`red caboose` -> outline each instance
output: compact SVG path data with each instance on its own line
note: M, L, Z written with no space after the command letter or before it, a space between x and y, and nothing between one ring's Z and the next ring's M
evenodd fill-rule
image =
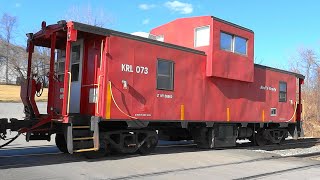
M254 64L254 34L251 30L211 16L178 19L152 30L149 39L111 30L74 22L59 21L58 24L46 26L43 22L42 30L34 34L28 34L28 43L29 61L28 76L21 94L27 114L28 124L31 128L20 129L21 132L28 132L27 140L38 139L48 139L52 133L56 133L56 144L61 151L70 153L94 151L103 154L111 149L123 152L136 152L147 153L154 149L159 139L175 140L192 139L200 147L207 148L235 146L237 139L248 138L262 146L268 142L279 143L287 137L288 131L292 135L301 131L301 87L304 77L299 74ZM47 114L39 114L33 98L38 86L31 76L32 53L34 46L51 47L50 71L48 75L49 81L49 94ZM26 126L26 121L11 120L11 125L6 122L0 130L19 126Z

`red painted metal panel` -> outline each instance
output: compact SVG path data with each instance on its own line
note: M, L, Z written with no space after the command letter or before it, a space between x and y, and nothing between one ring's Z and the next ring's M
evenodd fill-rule
M245 30L233 29L230 25L220 24L208 16L201 19L194 18L193 25L196 27L211 22L212 26L226 29L230 32L248 38L252 45L248 47L248 57L241 59L239 55L232 54L216 49L217 35L218 30L212 29L212 47L197 48L205 51L208 55L203 55L175 49L159 45L123 37L111 35L110 37L95 36L84 36L83 77L82 81L81 114L96 115L108 119L108 102L107 93L111 92L107 90L108 81L112 82L112 93L114 100L110 100L111 106L110 110L111 120L122 119L128 120L133 119L125 115L132 116L140 120L161 121L173 121L180 120L182 112L184 112L184 119L188 121L203 121L226 122L230 116L230 122L287 122L294 113L294 105L290 101L296 103L297 79L294 75L283 73L260 67L253 67L253 62L249 61L253 53L253 34ZM174 62L174 91L157 90L157 59L169 60ZM174 30L176 23L188 25L189 19L187 19L167 24L169 30L165 36L165 41L170 42L171 37L186 38L186 45L193 46L193 38L194 28L181 28L191 36L181 34ZM97 86L85 86L92 84L98 84L98 76L102 76L99 97L99 111L97 111L97 105L89 102L89 89ZM279 81L287 82L287 102L279 102ZM68 78L66 74L64 83L56 87L65 87L63 104L60 99L55 101L64 105L64 116L66 112ZM70 40L66 45L66 71L67 73L70 51ZM218 75L208 76L208 63L211 59L214 64L210 70ZM100 64L101 40L105 40L103 51L103 58ZM277 108L277 116L270 116L270 108ZM216 55L225 61L216 61ZM165 26L161 26L153 31L159 31ZM233 69L234 64L238 65L237 70ZM176 44L183 43L181 38ZM222 79L218 74L224 73ZM219 67L222 71L214 70ZM123 85L128 84L128 89ZM185 108L181 111L181 105ZM252 62L252 73L250 67Z
M112 83L112 89L115 100L121 110L130 115L139 119L158 120L180 120L180 109L181 105L185 105L185 120L227 122L227 107L230 111L230 122L263 122L262 115L262 111L265 111L265 122L285 122L293 116L294 104L289 103L291 99L295 103L296 81L296 76L256 67L254 73L255 79L253 83L244 82L215 77L207 77L205 73L206 56L194 54L165 47L119 37L112 36L110 44L109 74L108 75ZM158 58L170 60L174 61L174 91L165 91L156 89L156 66ZM279 81L283 81L287 82L287 102L279 102ZM119 111L112 101L111 112L111 119L130 119ZM136 66L148 68L148 74L137 73ZM277 117L270 116L270 108L277 108ZM128 82L129 89L123 89L123 80ZM122 65L129 65L127 69L123 70Z
M207 55L206 74L208 76L212 76L243 81L248 82L253 82L253 74L254 64L253 59L254 55L254 51L253 47L254 43L254 37L253 33L225 23L217 20L209 16L200 16L202 17L182 18L176 20L156 28L151 31L151 34L160 35L164 35L164 41L167 42L183 46L200 50L205 51ZM241 55L222 50L220 48L220 31L231 33L229 34L240 36L248 40L247 55ZM196 47L194 45L195 28L205 26L210 25L210 46Z
M201 16L199 17L183 18L175 20L166 24L160 26L153 29L152 29L150 33L156 35L164 35L164 41L170 43L199 50L206 52L207 56L207 58L206 71L208 76L212 76L213 67L212 63L212 59L213 51L212 44L215 40L212 35L213 35L213 21L211 16ZM203 27L201 26L210 26L210 46L195 47L194 44L194 40L195 28L199 27Z
M207 62L212 64L207 66L212 66L212 71L206 73L211 73L207 75L209 75L242 81L253 82L254 72L254 48L253 50L254 42L254 34L245 30L240 29L236 27L223 23L213 19L213 39L212 43L213 53L211 61ZM247 39L247 55L241 55L234 53L226 51L220 49L220 31L225 32L242 37Z
M49 79L49 82L54 82L54 78L53 80L54 74L54 64L55 58L56 40L56 32L54 32L53 34L52 32L51 38L50 61ZM54 85L56 84L52 83L49 83L48 94L49 94L48 99L47 109L47 113L53 116L53 104L54 98L56 94L55 95Z
M185 104L186 113L185 117L191 120L199 120L204 118L202 98L204 94L205 62L206 57L202 55L194 54L147 43L118 37L110 37L110 48L109 77L112 84L112 89L115 100L121 109L129 115L134 116L140 119L180 120L180 105ZM156 90L156 70L158 58L174 61L175 70L174 91ZM112 101L111 112L111 119L129 119L120 112ZM122 80L127 81L129 88L124 90ZM164 95L172 95L172 98L166 98L161 96ZM148 70L141 71L141 67L148 68ZM129 67L124 69L122 66Z
M102 71L104 61L100 61L101 51L101 41L105 39L99 37L92 38L84 40L84 48L83 63L82 76L81 103L81 113L84 114L94 115L98 116L103 114L100 112L103 108L102 106L102 102L104 90L103 81L104 75ZM89 96L90 89L101 90L98 96L99 102L99 106L95 103L89 102ZM100 82L98 82L99 80L100 78Z
M281 73L259 68L255 68L254 75L255 75L255 79L253 83L245 83L238 81L228 80L221 78L212 78L208 79L207 93L207 97L205 100L205 105L213 104L213 101L216 102L213 109L206 106L206 117L205 119L217 121L226 121L226 109L230 107L230 121L243 122L263 122L262 116L262 112L265 111L265 122L284 122L289 119L290 119L294 111L294 104L289 103L291 99L295 103L296 80L296 76ZM279 81L287 82L287 102L279 102ZM277 108L277 116L270 116L271 108Z
M55 113L58 114L62 114L62 108L63 98L60 96L63 96L63 92L60 91L61 88L61 91L64 87L64 83L63 82L55 81L54 82L54 95L55 93L53 107Z

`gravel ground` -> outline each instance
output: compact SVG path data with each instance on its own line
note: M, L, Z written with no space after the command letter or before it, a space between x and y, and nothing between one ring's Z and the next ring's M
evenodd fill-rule
M23 108L23 104L21 103L2 103L1 101L0 106L0 118L12 118L23 119L24 117ZM37 104L39 111L41 114L46 113L47 103L45 102L37 102Z
M301 155L315 153L319 153L320 151L320 145L317 145L315 146L303 148L286 149L280 150L274 150L270 151L264 150L252 150L256 152L266 153L270 153L275 154L286 157L289 156ZM319 158L318 160L320 160Z

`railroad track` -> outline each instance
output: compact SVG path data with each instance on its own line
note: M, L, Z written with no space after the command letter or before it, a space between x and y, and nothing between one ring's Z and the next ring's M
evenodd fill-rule
M243 165L250 163L255 163L261 161L268 161L280 159L284 159L292 157L300 157L302 158L307 157L309 158L315 156L320 156L320 152L316 152L318 153L313 153L297 155L287 156L286 157L282 156L276 156L261 158L253 159L244 161L232 162L230 163L214 164L203 166L199 166L188 168L181 168L163 171L160 171L149 173L138 174L134 175L111 178L113 180L138 179L143 178L150 178L163 175L172 174L191 171L196 171L206 169L218 168L221 167L235 165ZM311 168L316 168L320 167L320 163L315 163L317 164L313 164L301 166L293 168L291 168L275 171L268 172L244 177L236 178L236 180L249 179L254 179L266 177L280 174L298 170L305 170ZM189 144L192 145L194 144Z
M304 148L311 147L316 145L320 145L320 138L304 138L306 139L301 139L295 140L291 139L287 140L280 144L274 144L262 146L239 146L239 148L241 148L251 150L262 150L269 151L280 150L289 149L300 148Z
M150 178L163 175L175 173L181 173L191 171L196 171L204 169L213 169L221 167L235 166L244 166L247 164L253 163L261 161L269 161L273 160L291 158L289 157L303 158L318 157L320 156L320 152L312 153L295 155L283 157L281 156L277 156L249 159L250 160L232 162L228 163L214 164L214 163L206 165L187 168L180 168L168 170L151 172L147 173L139 174L128 176L116 177L112 179L120 179L143 178ZM80 157L74 157L62 154L59 152L56 153L38 154L31 154L17 155L12 157L8 156L4 156L0 158L6 158L5 163L1 164L0 169L16 168L23 167L33 166L38 165L39 162L44 162L44 160L50 160L54 162L50 164L55 164L70 162L80 162L85 160ZM283 149L287 149L300 147L307 146L305 145L311 146L316 144L320 144L320 139L311 138L313 139L286 140L282 145L269 145L261 147L257 146L250 146L250 143L243 143L240 147L232 148L225 148L228 149L244 149L253 150L266 149L270 150L282 148ZM297 167L279 170L257 174L251 176L241 177L236 179L253 179L276 176L284 173L288 173L299 170L306 170L310 168L320 168L320 161L319 163L308 165L302 165ZM197 151L197 149L193 143L191 142L188 144L184 142L183 144L176 144L162 145L158 147L161 149L184 148L189 146L192 150ZM28 162L25 164L15 164L16 162L23 161L21 160ZM154 154L166 154L166 152L160 152ZM113 157L109 157L104 160L113 159ZM28 156L33 156L31 161ZM63 160L60 160L63 155ZM127 157L131 157L129 154ZM47 148L52 148L50 147L44 147ZM59 156L60 158L56 158ZM9 159L14 158L11 160Z
M255 175L243 177L234 179L235 180L253 179L264 178L269 177L269 178L273 176L282 174L287 173L294 171L299 171L297 170L301 171L306 170L312 168L318 168L320 167L320 163L318 164L313 164L305 166L303 166L292 168L276 171L269 172Z

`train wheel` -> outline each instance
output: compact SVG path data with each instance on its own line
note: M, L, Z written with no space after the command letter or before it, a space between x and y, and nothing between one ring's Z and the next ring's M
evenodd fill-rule
M150 136L145 140L144 144L142 144L138 150L138 153L141 154L151 154L149 153L153 152L157 145L158 141L158 137L156 136Z
M63 134L56 134L55 141L57 147L60 151L64 153L68 153L67 144L65 138Z
M261 130L263 131L258 131L255 136L256 144L260 146L263 146L267 144L268 142L268 141L265 137L264 139L263 132L265 131Z
M282 137L279 143L276 144L280 145L283 144L285 140L286 137Z

